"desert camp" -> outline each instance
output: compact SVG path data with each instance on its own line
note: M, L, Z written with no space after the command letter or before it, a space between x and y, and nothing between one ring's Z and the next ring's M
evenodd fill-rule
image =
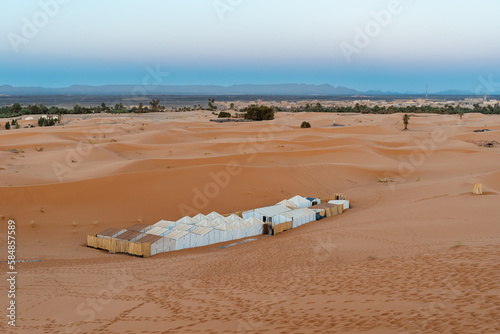
M340 200L332 200L328 203L317 204L323 202L318 198L296 196L290 199L286 199L274 205L242 212L241 216L233 213L224 215L214 212L204 215L200 213L192 217L186 216L176 221L161 220L150 226L139 224L134 225L126 229L109 228L95 235L87 235L87 247L110 251L110 253L123 253L143 257L149 257L161 253L205 246L262 235L275 235L311 222L342 213L344 208L349 208L349 202L345 200L343 195L336 196Z

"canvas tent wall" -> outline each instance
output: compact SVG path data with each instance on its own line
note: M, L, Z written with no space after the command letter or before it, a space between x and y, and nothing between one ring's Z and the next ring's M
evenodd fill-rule
M246 219L253 217L258 219L266 223L272 222L276 223L280 223L285 222L279 220L283 218L279 215L285 212L290 211L290 209L283 205L275 205L273 206L265 207L252 210L251 211L243 212L243 218Z
M192 243L193 247L195 247L206 246L212 244L217 243L215 239L215 232L213 228L201 227L199 227L192 231L192 235L196 235L194 243L192 239Z
M321 204L321 199L318 198L306 197L307 200L311 202L311 206L312 206L316 205Z
M249 218L244 220L245 223L255 226L253 228L253 236L262 235L264 232L264 223L260 220L256 218L252 217Z
M150 253L151 251L151 256L164 252L164 238L159 236L153 235L147 235L142 238L137 240L136 242L140 244L149 243L151 248Z
M306 208L301 208L303 209L298 209L289 211L282 214L283 218L284 216L283 222L290 221L294 222L293 223L293 228L295 228L316 220L316 214L315 212L311 210Z
M350 208L350 205L348 200L332 200L327 203L341 205L343 206L343 210L345 210Z
M189 232L183 231L172 231L172 232L166 235L165 238L167 238L171 239L175 241L175 244L174 249L169 250L171 251L176 250L180 250L184 249L191 248L191 237Z
M216 226L215 229L220 231L220 236L221 242L230 241L238 239L238 234L237 228L226 222L225 222L220 225Z
M311 206L313 204L309 200L301 196L298 195L294 197L288 200L288 201L292 203L298 208L307 208Z
M310 209L316 213L316 216L317 220L329 217L332 217L340 213L339 208L340 206L335 204L327 203L323 203L311 207L308 209Z

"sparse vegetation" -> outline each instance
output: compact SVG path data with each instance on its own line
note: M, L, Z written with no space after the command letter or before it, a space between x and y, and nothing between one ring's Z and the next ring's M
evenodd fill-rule
M403 117L404 130L408 130L408 128L410 117L408 114L404 114Z
M303 121L300 127L303 128L311 128L311 126L309 122L304 121L304 123Z
M218 118L231 118L232 116L229 112L221 111L218 116Z
M275 111L274 108L272 108L265 106L260 106L252 105L252 106L242 109L242 111L244 114L244 118L246 119L258 121L267 120L273 120Z

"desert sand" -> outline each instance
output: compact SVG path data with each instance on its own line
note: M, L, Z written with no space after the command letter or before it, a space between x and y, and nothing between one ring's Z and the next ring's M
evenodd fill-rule
M3 311L0 333L444 333L500 333L500 147L485 148L476 143L499 140L500 117L474 114L464 116L418 115L410 119L409 131L402 131L401 115L349 115L301 113L279 113L273 122L213 124L209 111L139 115L65 115L61 126L0 131L0 162L1 268L7 273L7 220L17 221L18 260L43 260L17 264L17 328L9 328ZM163 254L146 259L108 253L85 247L86 237L110 227L127 227L138 223L152 224L161 219L175 220L187 214L216 212L227 213L273 204L296 195L319 197L339 192L345 194L353 207L342 215L309 224L276 236L263 236L246 243L222 249L217 245ZM472 196L472 189L475 182L483 184L484 196ZM7 282L2 279L2 308L7 306ZM311 122L312 129L299 129L303 120ZM494 131L474 134L473 130L485 127ZM386 176L395 182L377 182ZM332 126L333 121L346 126Z

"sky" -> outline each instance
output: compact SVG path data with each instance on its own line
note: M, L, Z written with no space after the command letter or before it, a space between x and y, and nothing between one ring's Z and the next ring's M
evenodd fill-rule
M14 1L3 1L0 13L0 85L56 87L75 85L143 84L151 68L161 72L154 83L166 85L213 85L295 83L328 84L361 90L404 91L424 92L427 83L431 92L455 89L474 91L495 89L500 92L500 0L484 0L477 2L466 0L143 0L32 0Z

